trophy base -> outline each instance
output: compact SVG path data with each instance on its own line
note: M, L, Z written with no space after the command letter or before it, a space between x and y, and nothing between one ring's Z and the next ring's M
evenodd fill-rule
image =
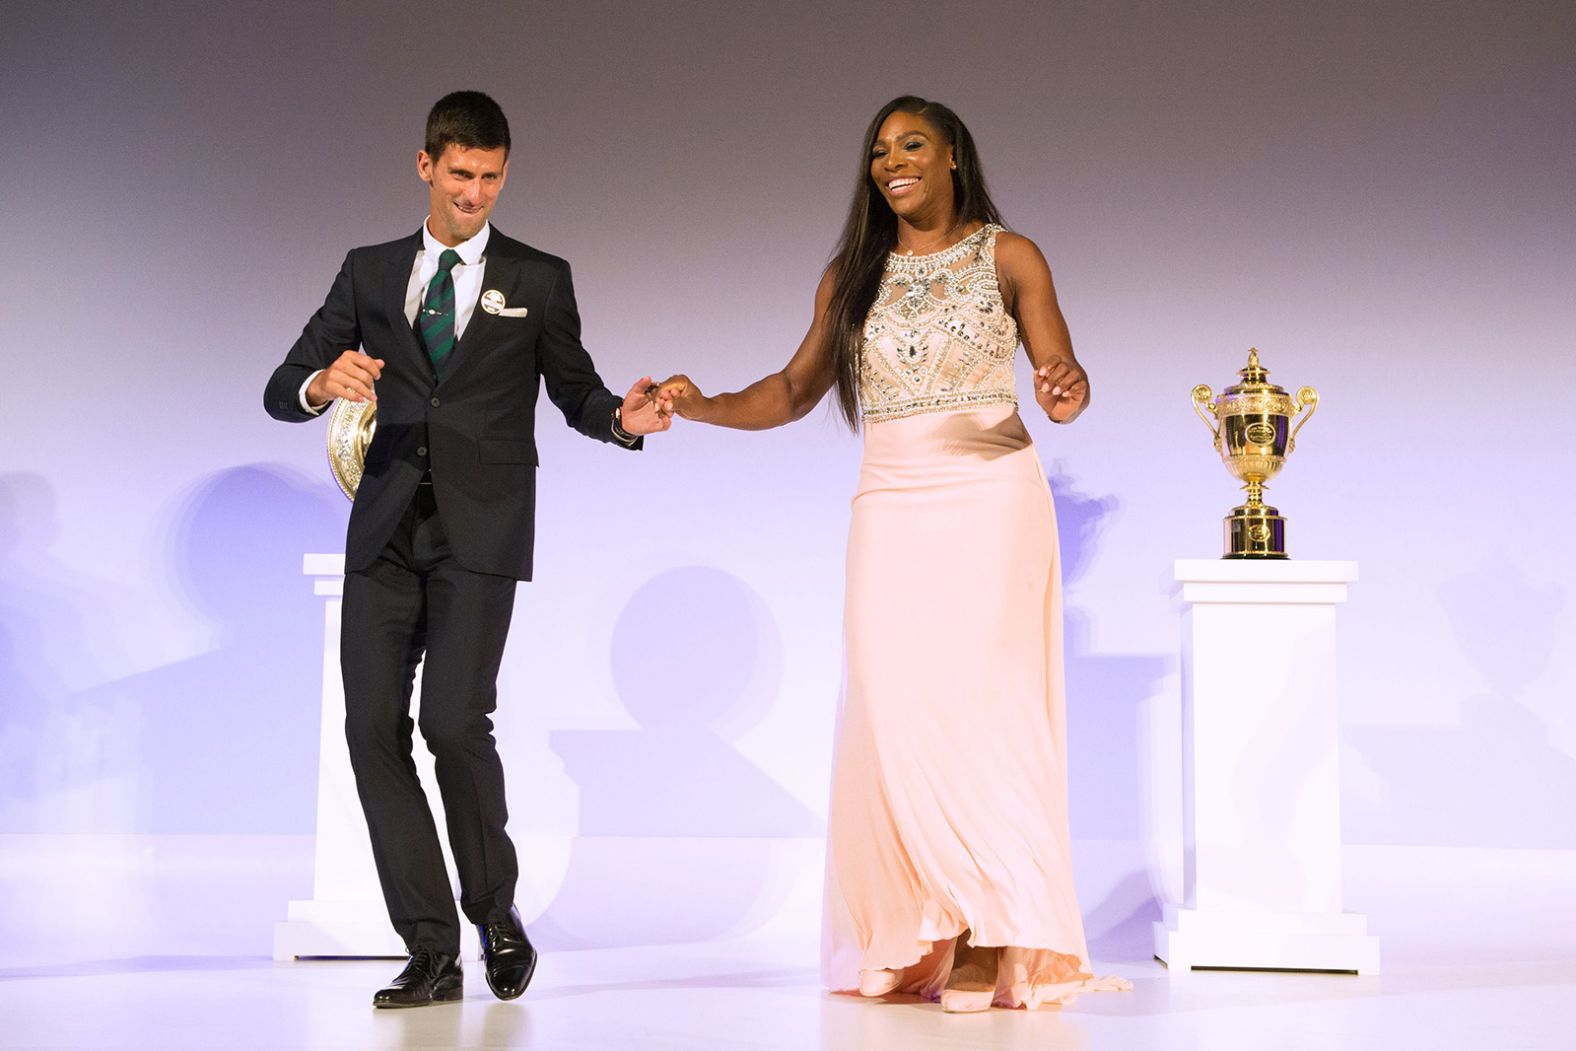
M1285 520L1274 507L1241 505L1235 508L1224 520L1225 559L1288 559L1285 544Z

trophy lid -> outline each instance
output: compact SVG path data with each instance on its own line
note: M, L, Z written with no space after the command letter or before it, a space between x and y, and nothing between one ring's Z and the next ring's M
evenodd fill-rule
M1240 382L1226 388L1222 394L1226 396L1263 392L1285 394L1284 388L1266 381L1269 371L1261 366L1256 348L1250 348L1247 366L1239 370Z

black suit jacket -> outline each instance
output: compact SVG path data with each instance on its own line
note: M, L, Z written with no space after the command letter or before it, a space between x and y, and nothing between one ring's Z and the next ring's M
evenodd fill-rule
M568 262L506 237L493 228L486 246L482 289L502 292L509 308L527 307L525 317L503 317L476 307L439 381L404 312L406 292L422 233L349 252L325 302L268 381L264 401L270 416L295 423L317 418L300 407L299 388L314 371L328 367L344 350L360 347L386 363L377 386L377 421L348 526L345 569L351 572L370 566L387 544L429 468L441 519L455 558L469 571L531 579L536 472L535 411L541 380L570 425L590 437L620 445L612 436L612 414L622 399L605 388L580 340L580 324Z

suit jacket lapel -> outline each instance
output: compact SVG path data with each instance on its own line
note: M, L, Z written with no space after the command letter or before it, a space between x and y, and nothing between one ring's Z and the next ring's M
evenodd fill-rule
M405 301L416 254L422 243L422 236L419 230L412 238L395 243L395 251L389 256L389 266L384 298L395 334L396 345L430 375L434 375L430 360L421 345L410 322L405 319Z
M489 290L496 289L504 292L506 300L515 290L517 268L513 260L504 255L499 245L489 244L483 264L484 268L480 292L464 331L446 365L445 378L453 376L458 369L462 369L486 347L500 319L482 308L480 298Z

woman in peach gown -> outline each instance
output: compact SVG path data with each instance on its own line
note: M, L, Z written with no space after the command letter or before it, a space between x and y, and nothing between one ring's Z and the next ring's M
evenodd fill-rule
M950 108L904 96L883 107L866 134L855 195L837 253L820 281L810 330L786 367L738 392L707 397L683 374L663 383L657 397L686 419L741 429L765 429L800 419L831 390L847 422L864 430L864 453L848 547L845 623L847 685L839 717L828 838L823 974L830 988L864 993L917 992L956 1012L1066 1002L1083 990L1127 987L1120 979L1096 979L1090 969L1069 856L1060 584L1054 509L1041 465L1016 409L1013 363L1020 340L1035 367L1035 399L1053 422L1070 423L1089 405L1089 378L1074 356L1047 263L1032 241L1004 229L986 189L971 135Z

